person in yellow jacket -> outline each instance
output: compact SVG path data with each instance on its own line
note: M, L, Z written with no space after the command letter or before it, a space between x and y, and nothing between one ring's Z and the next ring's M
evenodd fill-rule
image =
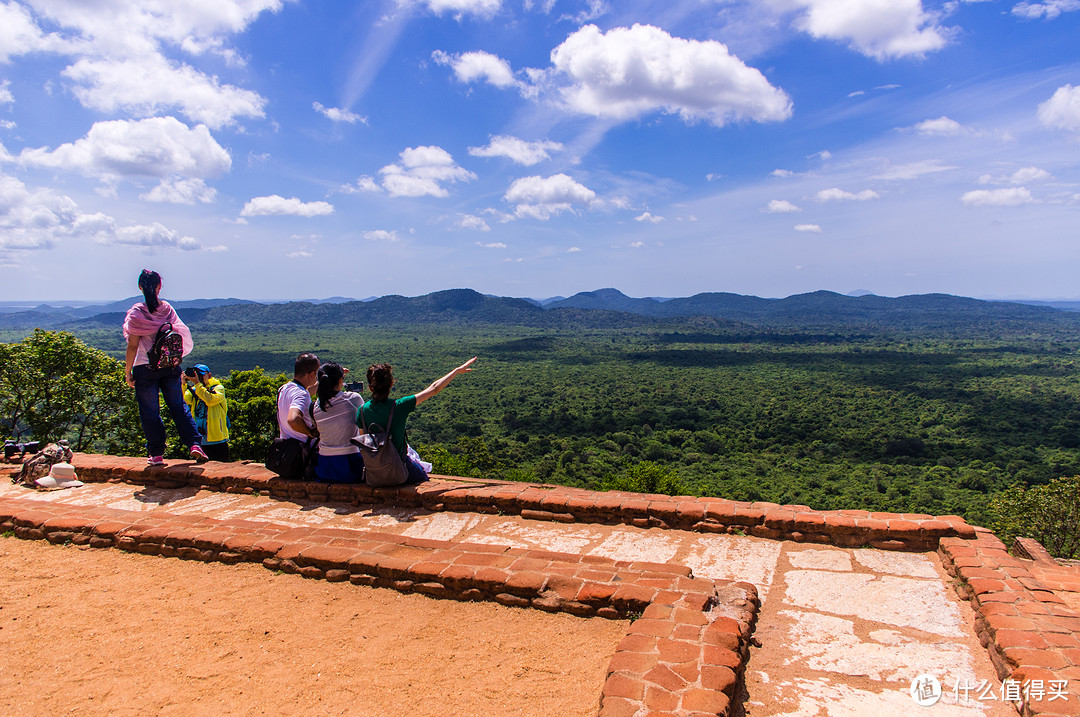
M228 444L229 434L228 405L223 384L215 378L205 364L197 364L185 370L183 396L190 409L196 425L202 437L201 445L210 459L225 462L230 461Z

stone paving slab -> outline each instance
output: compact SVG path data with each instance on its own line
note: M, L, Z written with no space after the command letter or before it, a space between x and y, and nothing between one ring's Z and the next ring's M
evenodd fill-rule
M844 548L731 534L592 523L562 523L510 515L425 510L422 506L354 505L349 503L281 500L262 495L212 492L188 486L165 488L117 483L96 483L72 490L42 493L7 484L0 485L0 506L15 504L73 510L112 511L112 515L154 520L155 514L192 527L207 521L226 526L242 525L282 537L318 535L354 548L351 541L402 540L416 546L447 545L542 555L570 555L602 565L677 565L698 580L752 582L764 603L757 621L757 642L735 667L746 672L743 707L750 716L774 714L806 715L887 714L1002 715L1016 712L1001 702L964 701L947 694L932 710L916 706L907 692L914 677L923 673L936 674L948 690L958 680L994 682L995 670L974 633L971 608L951 590L936 554ZM672 698L651 688L663 685L620 673L603 703L612 715L650 703L658 714ZM657 667L638 642L630 641L621 660L650 673ZM296 563L297 571L321 567ZM150 534L151 541L170 536Z

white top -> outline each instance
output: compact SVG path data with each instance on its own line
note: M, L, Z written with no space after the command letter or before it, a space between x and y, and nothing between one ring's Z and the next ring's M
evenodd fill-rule
M359 438L361 431L356 422L358 411L365 401L359 393L343 391L333 396L325 412L320 407L318 398L313 399L314 406L313 411L320 438L319 454L328 456L358 453L360 448L349 442L351 438Z
M297 408L303 417L304 422L309 428L313 427L308 411L308 407L311 403L311 397L308 390L297 384L294 380L290 380L279 389L277 397L277 420L279 428L279 437L284 438L294 438L305 442L309 437L294 431L288 424L288 415L291 408Z

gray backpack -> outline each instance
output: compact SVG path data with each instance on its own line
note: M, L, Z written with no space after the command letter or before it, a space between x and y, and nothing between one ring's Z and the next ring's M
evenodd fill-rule
M392 404L385 429L373 423L369 429L363 416L363 408L359 412L364 433L358 438L351 439L352 443L359 447L364 464L364 480L366 484L375 487L386 487L402 485L408 479L408 471L400 454L392 442L390 434L396 402Z

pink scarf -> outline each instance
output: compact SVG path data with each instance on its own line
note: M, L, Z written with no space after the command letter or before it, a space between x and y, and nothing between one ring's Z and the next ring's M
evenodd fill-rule
M164 323L171 323L173 331L181 335L183 347L182 351L185 356L193 350L193 340L189 329L178 316L176 312L167 301L161 301L156 311L151 313L143 302L137 303L128 311L123 324L123 334L125 341L132 335L147 337L152 341L158 330Z

